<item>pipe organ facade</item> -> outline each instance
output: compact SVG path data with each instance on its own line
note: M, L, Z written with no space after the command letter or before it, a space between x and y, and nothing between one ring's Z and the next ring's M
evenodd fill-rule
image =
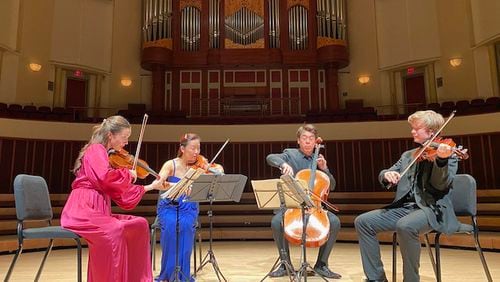
M337 71L349 64L347 36L346 0L148 0L143 0L143 36L141 60L143 68L152 71L152 111L157 113L180 112L189 117L251 114L256 115L304 115L308 113L326 112L338 109L339 105Z
M143 4L143 26L142 26L143 42L146 46L153 46L152 44L162 45L166 48L172 49L172 0L154 0L152 1L144 1Z

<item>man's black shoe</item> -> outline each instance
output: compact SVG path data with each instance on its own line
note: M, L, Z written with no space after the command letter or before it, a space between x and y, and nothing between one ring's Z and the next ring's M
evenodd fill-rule
M326 278L339 279L342 277L341 275L332 271L326 266L323 266L319 267L315 267L314 270L320 275Z
M285 268L284 267L280 267L273 271L274 272L269 273L269 277L282 277L287 275L287 272Z

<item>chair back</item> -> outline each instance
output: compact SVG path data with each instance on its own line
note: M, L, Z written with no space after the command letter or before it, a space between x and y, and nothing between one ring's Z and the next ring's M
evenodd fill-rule
M457 174L454 178L452 184L452 188L450 194L451 199L454 209L456 215L461 216L467 215L468 216L475 216L477 211L476 183L475 179L471 175L465 174Z
M20 174L15 177L14 184L14 191L16 211L17 219L21 221L38 220L50 220L53 218L53 214L47 184L43 177L23 174Z

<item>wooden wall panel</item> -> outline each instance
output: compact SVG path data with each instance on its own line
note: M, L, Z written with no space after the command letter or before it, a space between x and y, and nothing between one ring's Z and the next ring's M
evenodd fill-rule
M12 171L13 153L13 148L14 140L5 139L2 140L0 149L1 153L0 170L1 171L0 176L0 182L2 186L2 193L13 193L12 184L12 176L13 172Z
M15 175L22 173L41 175L47 180L51 193L68 193L74 177L70 171L81 147L85 143L80 141L64 141L32 140L0 138L0 151L1 155L0 170L0 193L12 193L12 185ZM398 160L402 152L415 146L411 139L388 139L384 140L359 140L325 141L325 149L321 151L328 161L328 165L337 181L336 191L343 192L360 192L383 191L377 180L379 172L383 169L388 168ZM240 173L248 176L249 180L256 179L263 179L279 177L279 170L268 166L265 159L269 153L280 153L285 148L298 146L292 141L285 142L229 143L216 161L224 166L226 173ZM476 178L479 189L500 189L500 178L497 171L500 166L500 133L485 134L453 137L456 142L468 148L470 152L470 158L459 163L459 173L469 173ZM139 156L146 161L153 170L160 171L161 167L166 160L176 157L178 145L175 141L167 143L144 143ZM202 143L201 153L211 160L223 143ZM136 143L131 143L127 149L134 155ZM149 178L138 183L150 182L153 178ZM251 192L250 181L245 190Z

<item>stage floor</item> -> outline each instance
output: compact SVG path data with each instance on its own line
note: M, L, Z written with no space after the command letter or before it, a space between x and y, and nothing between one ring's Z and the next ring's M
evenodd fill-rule
M230 242L215 242L213 250L221 271L229 281L260 281L267 273L275 261L277 252L272 241L232 241ZM486 281L482 266L476 251L470 250L442 249L442 267L443 281ZM341 274L343 279L333 281L362 281L363 274L358 245L350 243L337 243L330 257L329 265L332 270ZM40 281L76 281L76 253L74 249L53 250L47 261ZM33 281L39 263L42 257L42 252L29 252L21 255L10 281ZM494 281L500 280L500 253L494 252L484 252ZM421 267L421 281L435 281L433 270L426 250L422 248ZM197 282L217 281L212 265L208 263L197 275ZM391 245L382 245L382 254L387 277L391 279ZM0 276L2 280L14 255L0 255ZM295 267L300 266L300 248L292 247L291 253ZM313 265L316 259L317 248L307 248L308 261ZM86 277L87 259L87 251L85 247L83 254L84 277ZM157 244L157 268L155 275L159 272L161 249ZM398 279L402 282L400 253L398 252L399 259L398 266ZM269 278L265 281L288 281L288 278ZM324 281L317 277L309 277L307 281ZM209 243L203 243L203 258Z

